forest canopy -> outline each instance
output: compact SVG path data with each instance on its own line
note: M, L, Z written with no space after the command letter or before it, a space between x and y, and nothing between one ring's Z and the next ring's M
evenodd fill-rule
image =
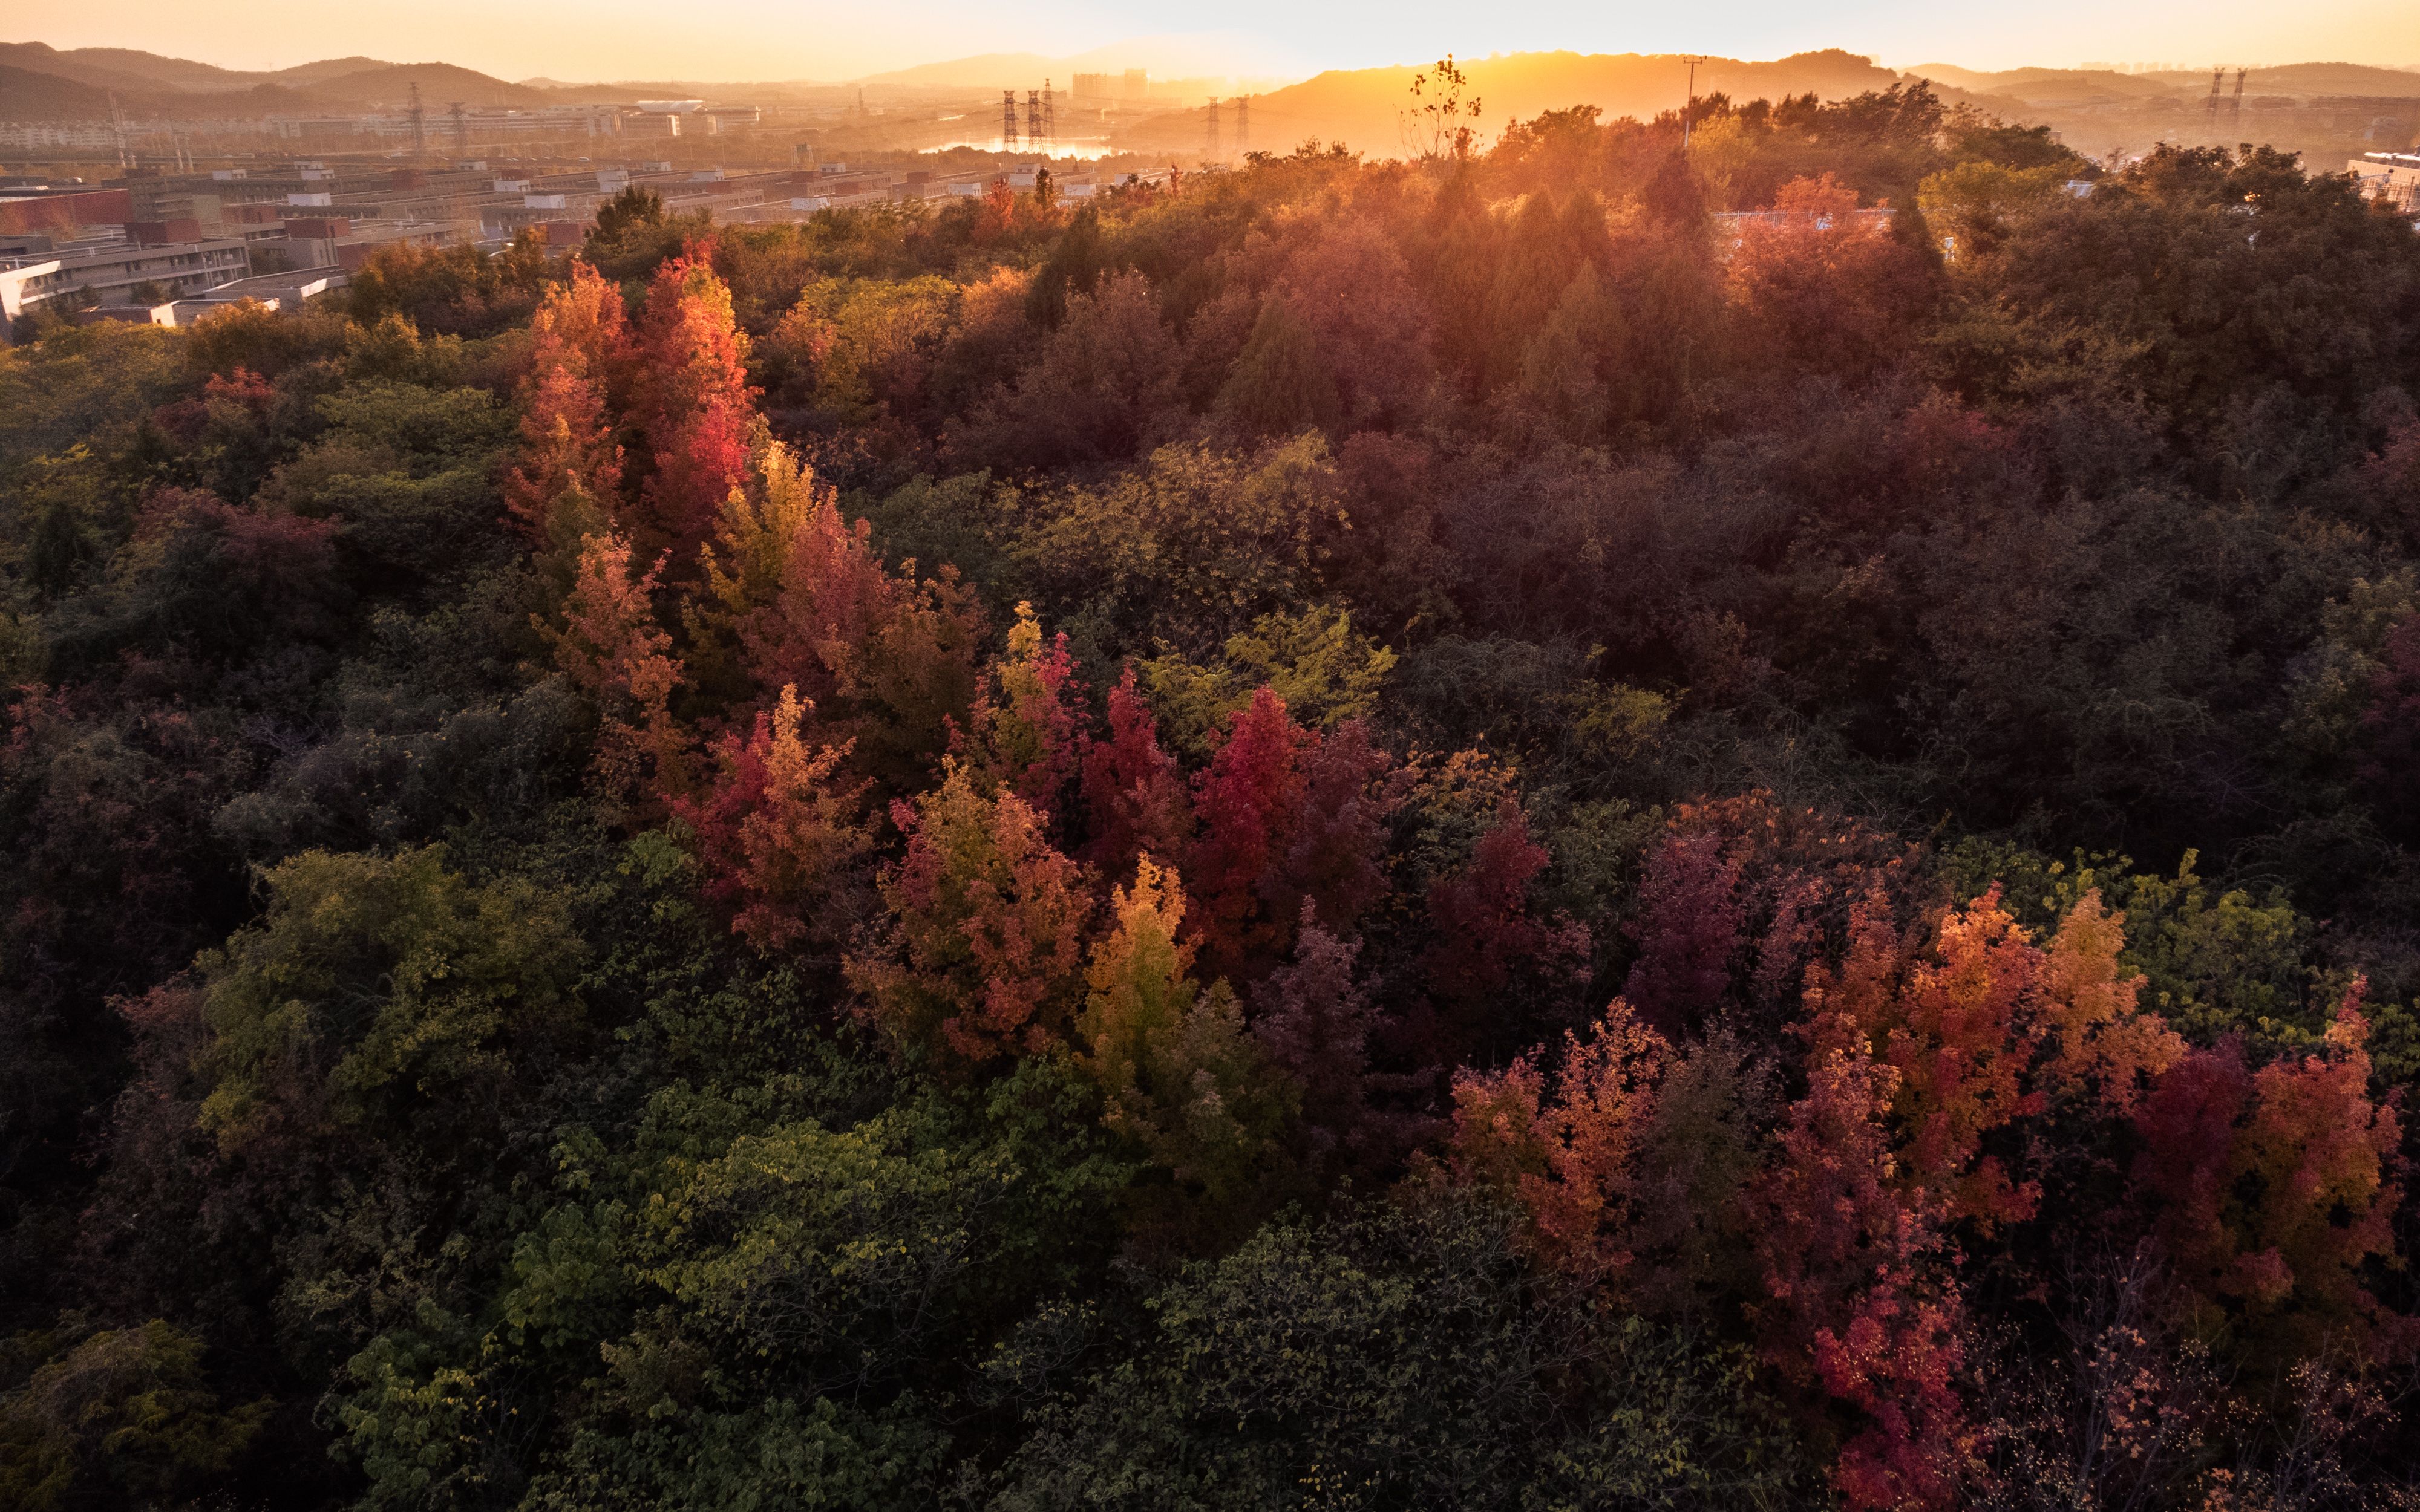
M0 1504L79 1508L2358 1507L2410 1504L2420 1471L2408 1101L2420 1059L2420 237L2411 220L2273 150L2163 149L2108 167L1912 86L1841 101L1700 100L1683 127L1575 109L1512 124L1492 149L1380 163L1320 144L1073 202L1037 192L722 226L628 195L576 251L396 248L307 311L235 307L188 331L27 321L0 383Z

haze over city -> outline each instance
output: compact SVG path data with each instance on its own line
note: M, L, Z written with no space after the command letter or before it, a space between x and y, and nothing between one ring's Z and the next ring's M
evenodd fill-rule
M350 54L410 61L442 59L509 78L840 81L955 56L1002 52L1071 56L1126 42L1137 64L1167 73L1283 75L1519 51L1701 53L1757 59L1835 46L1873 55L1893 68L1937 61L1981 69L2069 65L2098 59L2275 62L2327 59L2420 66L2420 8L2389 0L2285 6L2246 1L2112 5L2065 0L2021 6L1952 6L1900 0L1815 6L1760 0L1719 7L1570 3L1486 6L1432 0L1309 5L1241 0L1211 8L1178 4L1053 0L1016 7L928 0L875 6L710 0L672 8L638 0L525 0L503 7L445 0L405 6L331 6L309 0L265 0L234 8L195 7L172 0L100 0L41 12L39 35L55 47L133 46L239 69L265 69Z

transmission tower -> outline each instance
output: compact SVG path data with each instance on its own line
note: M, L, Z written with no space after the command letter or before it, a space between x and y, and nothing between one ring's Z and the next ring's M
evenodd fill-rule
M414 162L425 160L427 153L426 126L426 112L417 83L412 81L408 86L409 115L412 131Z
M1018 139L1018 126L1015 90L1003 90L1001 104L1001 131L1003 151L1016 151Z
M1040 136L1044 142L1055 147L1055 100L1051 80L1047 78L1041 96L1042 107L1040 128Z
M1218 97L1209 98L1205 117L1205 161L1215 161L1218 158L1220 149L1219 100Z
M108 96L112 114L112 128L113 141L119 167L130 166L129 150L123 115L114 91L110 91Z
M1249 148L1249 97L1235 97L1233 101L1234 106L1234 145L1239 156L1247 154Z
M1045 132L1040 91L1027 90L1026 137L1029 148L1038 147L1045 139Z
M2241 115L2246 69L2238 67L2235 75L2230 117L2230 135L2236 134L2241 130Z
M458 100L450 103L450 113L453 123L456 145L458 153L467 155L469 148L469 135L465 102Z
M2214 68L2212 81L2206 103L2206 132L2215 135L2217 115L2220 103L2222 84L2226 70L2224 66Z

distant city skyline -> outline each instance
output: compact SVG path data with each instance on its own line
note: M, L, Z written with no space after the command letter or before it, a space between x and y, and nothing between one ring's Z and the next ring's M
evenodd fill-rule
M1938 62L1982 69L2076 66L2082 61L2174 59L2193 65L2340 61L2395 67L2420 65L2420 5L2357 0L2288 8L2226 0L2214 5L2049 3L1991 9L1886 0L1814 7L1746 0L1721 8L1528 4L1484 8L1423 0L1321 6L1235 0L1210 12L1158 1L1039 0L1016 8L953 0L897 0L889 6L778 5L768 0L695 0L675 9L627 0L526 0L504 6L442 0L379 8L331 8L321 0L257 0L232 12L157 0L91 0L44 15L40 28L6 39L72 47L132 47L241 69L270 69L350 54L400 62L451 62L505 78L840 81L974 54L1018 52L1067 57L1108 49L1101 64L1149 67L1156 73L1288 75L1503 52L1705 53L1758 60L1829 46L1871 55L1894 69Z

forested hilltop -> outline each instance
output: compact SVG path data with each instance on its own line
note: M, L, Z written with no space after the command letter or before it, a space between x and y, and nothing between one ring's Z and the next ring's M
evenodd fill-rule
M2420 1505L2408 1093L2420 1075L2420 240L2411 223L2271 151L2163 150L2107 174L2034 132L1944 111L1920 86L1838 102L1714 103L1681 130L1572 111L1514 126L1491 151L1378 164L1319 147L1066 205L1044 184L940 209L827 213L799 227L714 227L626 195L579 254L387 253L330 310L47 330L0 357L0 1504L11 1508L2311 1508Z

